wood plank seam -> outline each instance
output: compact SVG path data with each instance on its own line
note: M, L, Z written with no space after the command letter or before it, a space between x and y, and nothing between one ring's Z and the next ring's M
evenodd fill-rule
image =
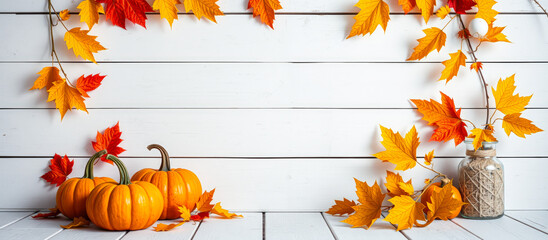
M452 220L448 220L450 221L459 227L468 232L479 239L483 239L482 238L471 231L460 225Z
M262 239L265 240L266 238L265 222L266 216L266 212L262 212Z
M324 212L320 212L320 213L328 228L333 236L335 240L339 240L339 239L336 234L332 227L327 220L325 216L325 213Z
M6 227L22 220L28 217L29 217L34 214L38 213L40 211L35 211L33 212L28 215L21 217L6 224L2 226L0 226L0 229L2 229Z
M44 240L48 240L52 238L63 231L64 230L66 229L61 229L63 228L60 229L56 232L49 236L44 239Z
M536 227L526 223L515 218L506 214L505 215L505 216L527 226L543 233L548 235L547 233L541 230Z
M199 225L195 227L192 234L191 235L190 240L194 239L194 236L195 238L197 232L198 232L201 225L203 221L204 220L199 220L201 221L197 224Z
M410 240L412 239L404 232L403 231L399 231L404 237ZM388 214L388 212L384 211L381 214L381 215L384 219ZM395 229L397 229L397 226L396 225L389 222L394 228Z

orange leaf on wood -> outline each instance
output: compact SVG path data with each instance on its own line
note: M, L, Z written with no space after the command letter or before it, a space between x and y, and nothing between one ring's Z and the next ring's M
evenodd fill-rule
M203 16L204 16L208 19L216 23L216 21L215 16L219 15L223 15L223 11L220 11L220 7L215 3L219 0L184 0L184 6L187 13L192 10L195 16L199 19Z
M448 6L454 9L456 14L465 14L467 10L471 10L474 5L475 7L477 0L448 0Z
M98 74L94 74L96 75L81 76L77 79L76 88L81 92L83 97L88 97L89 99L89 95L86 93L94 90L100 86L102 81L106 76L101 76Z
M357 35L361 35L372 34L380 24L384 31L386 30L387 24L390 19L389 12L389 5L382 0L360 0L355 6L361 9L357 15L354 18L356 21L352 27L351 31L347 38L347 39Z
M531 121L525 118L520 117L522 113L514 113L504 116L502 126L508 136L512 133L516 134L516 136L520 137L525 138L525 135L529 135L535 133L543 131L543 130L534 125Z
M167 20L171 28L174 20L174 19L178 19L178 9L176 8L176 4L180 4L182 3L178 0L155 0L153 4L153 10L159 10L161 18L163 18Z
M214 205L211 204L215 190L214 188L213 190L209 191L211 192L206 191L201 195L197 203L196 204L197 210L200 212L208 212L212 210L214 206Z
M70 18L70 14L68 9L64 9L66 10L61 10L63 11L59 12L59 17L60 17L62 21L66 21Z
M346 219L341 222L343 222L352 225L352 227L358 227L365 226L368 228L380 217L381 213L381 206L386 194L382 194L381 190L379 186L376 181L370 188L367 183L354 179L356 183L357 194L359 198L360 205L354 206L355 213L351 215Z
M118 145L124 140L120 138L122 133L119 128L119 121L115 126L106 128L102 135L98 130L96 137L96 142L92 141L92 145L95 151L107 150L108 154L117 156L126 150L118 146ZM101 157L101 160L108 163L113 164L110 160L106 159L106 155Z
M416 1L414 0L398 0L398 4L401 6L404 11L405 14L409 13L416 5Z
M90 222L83 217L75 217L72 222L67 225L59 225L63 228L66 229L70 229L79 227L86 226L90 224Z
M399 132L395 133L390 129L386 128L381 125L381 135L383 139L381 143L385 148L386 150L373 155L374 156L383 161L387 161L397 165L396 166L395 170L406 170L412 168L416 165L416 150L420 143L417 132L415 126L406 134L405 139L401 136Z
M384 220L389 222L393 224L397 224L397 231L409 228L413 226L416 220L425 220L423 210L425 207L422 203L414 201L410 196L398 196L387 200L394 204L393 208L389 210L389 213Z
M146 21L147 19L146 12L153 12L153 10L146 0L97 0L98 3L106 3L106 19L110 21L115 25L120 27L126 29L125 24L126 19L134 23L146 28Z
M69 85L65 79L61 81L54 82L53 86L48 90L49 95L47 101L55 101L56 105L56 108L58 108L61 115L61 121L63 118L67 111L75 108L83 111L88 112L81 92L77 89Z
M191 216L190 210L185 206L182 206L178 207L179 212L181 213L180 217L185 221L189 221Z
M333 215L338 215L351 214L355 211L353 208L353 206L357 206L356 205L355 201L351 201L345 198L341 201L342 200L335 200L335 205L332 206L326 213Z
M235 213L231 213L227 210L222 208L220 204L220 202L219 202L215 204L211 211L211 213L216 214L225 218L231 219L235 217L244 217L241 215L239 215Z
M40 75L35 81L33 85L29 90L40 89L44 88L45 86L46 90L49 90L53 85L53 83L60 81L64 81L59 74L59 69L56 67L44 67L41 71L36 74Z
M170 224L166 224L160 223L156 226L154 227L154 231L158 232L161 231L168 231L173 229L184 224L186 222L182 221L181 222L174 224L176 223Z
M439 80L443 80L445 79L447 84L453 77L457 76L460 66L465 66L466 64L466 60L467 58L461 50L458 50L458 51L454 53L450 53L450 59L442 62L442 63L445 67L443 71Z
M80 30L80 27L75 27L65 33L64 39L66 43L68 50L73 49L74 54L77 56L81 56L83 59L92 61L92 62L96 63L93 53L98 53L96 52L103 50L107 50L100 43L96 41L97 36L88 35L89 30Z
M493 0L475 0L477 4L476 6L478 10L475 16L475 18L479 18L483 19L489 24L496 20L495 19L495 18L498 13L497 11L493 9L493 7L497 2Z
M411 179L405 183L399 173L394 173L390 171L386 171L387 173L385 187L386 187L388 191L388 195L391 197L403 195L412 195L414 192Z
M450 12L450 8L446 5L442 6L436 13L436 17L437 15L440 19L444 19Z
M530 100L533 95L523 97L518 94L513 95L516 88L514 78L515 74L503 80L500 78L497 84L496 89L492 87L492 92L495 99L496 109L507 115L524 111Z
M94 25L98 23L99 19L99 13L105 14L103 13L105 13L103 8L102 5L94 0L85 0L81 2L80 3L77 7L80 11L79 16L80 14L80 22L84 22L88 25L88 29L91 29Z
M482 147L483 142L493 142L498 140L492 135L493 131L492 126L491 126L487 129L485 129L475 128L471 130L471 134L467 137L469 138L473 138L473 145L475 150L480 149L478 148Z
M275 19L275 10L279 10L283 8L282 7L279 1L280 0L249 0L248 5L248 9L253 8L253 17L260 16L261 22L269 26L273 29L273 23Z
M52 184L56 184L56 186L60 186L66 179L68 175L72 172L73 164L74 166L74 161L69 160L67 156L62 157L56 153L50 161L50 166L49 164L50 171L40 177Z
M430 17L433 13L433 9L436 4L436 0L416 0L416 4L419 9L420 11L421 9L421 14L426 22L427 24Z
M501 42L506 42L510 43L505 34L502 33L502 31L506 28L504 27L495 27L494 28L493 23L492 23L488 25L488 30L486 34L480 39L481 41L494 42L498 42L503 41Z
M452 182L451 184L446 184L441 190L437 191L434 190L430 198L431 202L427 202L428 208L429 210L427 214L428 220L439 218L438 219L446 220L453 215L454 211L460 210L460 207L465 204L457 198L453 198L452 186Z
M436 48L438 53L445 44L446 40L446 34L440 29L436 27L425 29L422 31L426 34L425 37L416 40L420 43L414 48L414 51L411 56L407 59L408 61L413 60L419 60L427 56L431 52Z
M475 62L471 64L470 67L471 70L476 70L474 71L479 72L480 68L481 70L483 65L482 62Z
M425 164L427 165L431 165L431 163L434 157L434 150L431 151L427 154L425 154Z
M61 212L56 208L50 208L48 213L40 213L36 215L32 216L32 218L54 218L58 216Z

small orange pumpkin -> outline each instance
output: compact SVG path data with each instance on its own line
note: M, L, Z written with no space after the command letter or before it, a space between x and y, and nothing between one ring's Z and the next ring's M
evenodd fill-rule
M164 202L161 193L155 186L150 183L142 181L131 182L125 166L117 157L109 154L106 158L115 163L119 170L120 174L120 183L103 183L97 186L90 194L86 203L86 209L90 220L96 225L101 228L109 230L135 230L144 229L155 223L159 218L163 210Z
M105 182L116 182L112 179L107 177L94 177L93 172L93 166L96 159L107 153L106 149L96 153L88 160L85 168L85 172L82 178L72 178L62 183L57 192L56 197L56 206L62 214L71 219L78 217L83 217L87 218L86 209L86 200L93 189L98 185Z
M424 192L421 197L421 203L427 206L427 203L431 203L431 197L434 191L439 192L442 188L442 187L448 184L452 184L450 180L446 178L444 178L441 183L437 182L429 186ZM462 197L459 191L456 187L452 186L451 185L452 194L452 198L457 200L462 201ZM452 219L458 216L461 210L460 206L448 219ZM425 213L429 210L426 208L424 209Z
M195 207L195 205L202 193L202 189L201 184L197 176L190 170L178 168L174 169L170 169L170 160L167 151L161 146L157 144L152 144L147 147L148 150L157 149L161 152L162 161L159 170L149 168L143 169L134 174L131 180L134 181L144 181L152 183L159 189L163 196L165 205L160 219L175 219L181 217L178 208L180 206L185 206L192 211Z

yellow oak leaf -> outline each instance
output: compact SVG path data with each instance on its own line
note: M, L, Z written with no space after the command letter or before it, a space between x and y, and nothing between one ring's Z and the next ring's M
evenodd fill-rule
M497 2L493 0L475 0L476 4L476 6L478 10L475 16L475 18L479 18L483 19L489 24L495 21L495 17L499 13L493 9L493 4L494 6Z
M75 217L72 222L67 225L61 225L59 226L65 229L70 229L79 227L86 226L90 224L90 222L83 217Z
M403 195L412 195L414 192L413 185L412 187L411 179L405 183L401 177L398 172L397 174L387 170L386 183L384 184L388 191L388 195L391 197Z
M81 31L79 27L75 27L65 33L64 39L69 50L72 48L76 56L80 56L84 59L89 60L96 63L94 58L93 53L98 53L96 52L103 50L107 50L100 43L95 40L97 36L88 35L89 30L82 30Z
M414 48L414 51L410 57L406 60L419 60L427 56L431 52L435 49L439 52L445 44L446 38L446 34L440 29L436 27L431 27L422 31L427 35L423 38L416 40L420 43Z
M52 87L48 91L49 94L47 102L55 100L56 106L58 108L61 115L61 121L68 109L70 111L73 107L80 110L87 112L87 110L81 93L78 89L68 85L68 83L64 79L61 81L54 82Z
M431 165L431 163L434 157L434 150L431 151L427 154L425 154L425 164L427 165Z
M352 225L352 227L359 227L366 226L368 229L381 215L381 206L386 194L382 194L381 190L379 186L376 181L370 188L367 183L355 179L357 192L356 192L359 198L360 205L355 206L351 207L355 210L355 213L351 215L346 219L341 222L343 222Z
M174 20L174 19L178 19L178 10L175 5L177 4L181 4L182 3L178 0L155 0L153 4L153 10L159 10L161 18L163 18L167 20L171 28Z
M433 191L431 197L431 201L427 202L427 206L429 210L427 216L429 221L438 218L438 219L447 220L452 214L453 216L454 211L459 210L461 206L465 204L461 201L453 197L452 187L452 183L450 184L446 184L441 190L437 191Z
M492 92L495 99L496 109L507 115L524 111L530 100L533 95L522 97L517 94L513 95L516 87L515 85L514 74L504 80L500 79L497 84L496 89L492 87Z
M458 50L458 51L454 53L450 53L450 59L442 62L442 63L445 67L443 71L439 80L446 80L447 84L453 77L457 76L460 66L465 66L466 64L466 60L467 58L461 50Z
M440 18L440 19L444 19L450 12L450 10L449 6L445 5L439 9L436 13L436 16Z
M211 192L206 191L201 195L197 203L196 204L197 210L200 212L208 212L212 210L214 206L215 205L210 204L213 198L213 197L215 190L214 188L213 190L209 191Z
M66 21L70 18L70 14L68 9L64 9L66 10L61 10L63 11L59 12L59 17L60 17L62 21Z
M182 221L189 221L191 218L191 214L189 209L185 206L182 206L178 207L179 214L180 213L181 213L180 217L184 220Z
M357 15L354 18L356 21L352 27L351 31L347 38L347 39L357 35L361 35L372 34L376 29L379 24L385 31L388 21L390 20L389 13L389 5L382 0L360 0L355 6L361 9Z
M492 135L493 131L491 127L487 128L489 129L485 129L475 128L471 130L471 134L467 137L470 138L474 138L473 143L474 149L476 150L482 147L482 143L485 142L493 142L498 140Z
M482 69L483 63L481 62L475 62L471 64L470 69L472 70L476 70L474 71L479 72L480 69Z
M506 28L504 27L494 27L492 23L488 25L488 30L486 34L480 39L481 41L494 42L500 42L498 41L507 42L511 43L510 42L507 38L505 34L502 33L502 31Z
M393 224L397 224L397 231L409 228L413 226L416 220L425 220L423 210L425 207L422 203L414 201L410 196L398 196L387 200L394 204L393 208L389 210L389 213L384 220L389 222Z
M416 5L416 4L415 0L398 0L398 4L401 6L404 11L405 14L409 13Z
M534 125L531 121L525 118L520 117L522 113L514 113L504 116L502 126L508 136L509 136L512 131L516 136L524 138L526 134L528 135L539 132L543 130Z
M227 210L222 208L220 204L220 202L219 202L215 204L211 211L211 213L212 213L216 214L225 218L231 219L235 217L244 217L241 215L239 215L235 213L231 213Z
M351 214L355 211L352 207L358 205L353 200L351 201L345 198L341 201L342 200L335 200L335 205L332 206L326 213L333 215L338 215Z
M173 229L184 224L186 222L182 221L180 222L175 224L175 223L170 224L166 224L160 223L156 226L154 227L154 231L158 232L161 231L168 231Z
M84 0L76 7L81 10L80 11L79 16L80 14L80 22L85 22L90 30L94 25L98 23L99 19L99 13L100 13L104 14L104 10L101 4L96 2L95 0Z
M433 9L436 4L436 0L416 0L416 4L419 9L421 10L421 14L426 22L427 24L430 17L433 13Z
M275 10L279 10L283 8L282 7L279 1L280 0L249 0L248 5L248 9L253 7L253 17L260 16L261 22L262 22L267 25L273 29L273 23L275 19Z
M35 81L33 85L29 90L39 89L46 88L47 91L49 89L54 85L52 84L58 81L64 81L59 74L59 69L56 67L44 67L41 71L36 73L40 75Z
M216 21L215 16L222 15L224 14L221 10L220 12L220 7L215 3L219 0L184 0L184 6L187 13L192 10L195 16L199 19L203 16L204 16L208 19L216 23Z
M373 155L374 156L383 161L387 161L397 165L396 166L395 170L406 170L412 168L416 165L416 150L420 143L417 132L415 126L406 134L405 139L401 136L399 132L395 133L390 129L386 128L381 125L381 135L383 139L381 143L385 148L386 150Z

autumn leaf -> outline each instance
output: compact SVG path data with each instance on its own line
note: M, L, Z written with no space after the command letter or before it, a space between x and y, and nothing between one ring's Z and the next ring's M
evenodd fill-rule
M498 42L503 41L501 42L506 42L510 43L505 34L502 33L502 31L506 28L504 27L494 27L492 23L488 25L488 30L486 34L480 39L480 41L493 42Z
M94 0L85 0L81 2L80 3L77 7L80 11L79 16L80 14L80 22L85 22L87 25L90 30L94 25L98 23L99 19L99 13L105 14L103 13L105 13L103 8L102 5Z
M421 9L421 14L423 17L427 24L430 17L433 13L433 9L436 4L436 0L416 0L416 4L419 9L420 11Z
M496 105L496 109L507 115L524 111L530 100L533 95L522 97L517 94L513 95L516 87L514 78L515 74L503 80L499 79L496 89L492 87L492 92L495 99Z
M462 142L468 134L466 130L466 125L460 117L461 110L456 111L453 100L442 92L440 92L442 96L442 104L434 100L430 99L431 101L415 99L410 100L417 106L417 110L424 115L422 119L428 122L429 125L433 125L437 127L430 139L430 141L442 141L446 142L452 139L454 140L456 146Z
M67 111L75 108L83 111L88 112L85 105L82 95L79 90L73 87L68 85L67 81L63 79L62 81L54 82L53 86L48 90L49 95L47 101L55 101L56 105L56 108L58 108L61 115L61 121L63 118Z
M40 213L36 215L32 216L32 218L54 218L58 216L58 215L62 213L56 208L50 208L48 213Z
M98 130L96 137L96 142L92 142L92 146L96 152L103 150L107 150L107 153L116 156L117 156L126 150L118 146L118 145L124 140L120 138L122 133L119 128L119 121L115 126L106 128L102 135ZM106 159L106 155L101 157L101 160L108 163L113 164L110 160Z
M156 226L154 227L154 231L158 232L163 231L168 231L173 229L184 224L186 222L182 221L180 222L175 224L175 223L170 224L166 224L160 223Z
M244 217L241 215L239 215L235 213L231 213L227 210L222 208L220 204L220 202L219 202L215 204L211 211L211 213L216 214L225 218L231 219L237 217Z
M423 38L416 40L420 43L414 48L414 51L411 56L407 59L408 61L413 60L419 60L427 56L431 52L436 48L438 53L445 44L446 38L446 34L440 29L436 27L431 27L422 31L427 35Z
M96 63L93 53L98 53L96 52L103 50L107 50L100 43L95 40L97 36L88 35L89 30L82 30L81 31L79 27L75 27L65 33L64 39L69 50L72 48L76 56L81 56L83 59L92 61L92 62Z
M185 206L182 206L178 207L179 214L180 213L181 213L180 217L185 221L189 221L191 216L190 210Z
M97 0L98 3L106 3L106 19L111 21L114 25L121 27L121 28L126 29L125 24L125 20L127 19L132 22L146 28L146 12L153 12L153 10L146 0Z
M395 205L393 208L389 210L389 213L384 220L394 224L398 224L397 231L409 228L413 226L416 220L425 220L423 210L425 207L422 203L414 201L410 196L404 196L397 196L390 199L388 201Z
M476 5L476 0L448 0L448 3L449 7L454 9L456 14L463 14L467 13L465 11L473 9L471 8Z
M62 157L56 153L53 158L50 160L49 171L45 174L41 176L41 178L52 184L56 184L56 186L60 186L66 179L68 175L72 172L73 166L75 162L68 159L67 155Z
M89 95L86 93L94 90L100 86L102 81L106 76L101 76L98 74L94 74L96 75L92 75L84 76L85 75L80 76L77 80L76 88L81 92L83 97L85 97L89 98Z
M465 66L466 64L466 60L467 58L461 50L458 50L458 51L454 53L450 53L450 59L442 62L442 63L445 67L443 71L439 80L446 80L447 84L453 77L457 76L460 66Z
M475 62L471 64L470 69L471 70L475 70L477 72L482 69L483 63L481 62Z
M493 142L498 140L492 135L493 131L492 127L490 127L486 129L475 128L471 130L471 134L467 137L469 138L473 138L473 145L475 150L476 150L482 147L483 142Z
M397 174L390 171L386 171L387 173L386 179L386 183L384 184L388 191L388 195L391 197L403 195L412 195L414 192L411 179L405 183L401 177L398 172Z
M208 19L216 23L216 21L215 16L222 15L223 15L223 12L219 9L220 7L215 3L219 0L184 0L184 6L187 13L192 10L195 16L200 20L202 16L204 16Z
M380 217L381 213L381 206L386 194L382 194L381 190L379 186L376 181L370 188L367 183L354 179L356 183L357 194L359 198L360 205L355 206L351 207L355 210L355 213L351 215L346 219L341 222L343 222L352 225L353 228L358 227L366 226L368 228Z
M211 204L210 204L213 198L213 197L215 190L214 188L213 190L209 191L211 192L206 191L201 195L197 203L196 204L197 210L201 212L207 212L211 211L214 206Z
M64 9L66 10L61 10L63 11L59 12L59 17L60 17L62 21L66 21L70 18L70 14L68 9Z
M398 3L402 8L405 14L409 13L416 5L416 1L414 0L398 0Z
M341 201L342 200L335 200L335 205L332 206L326 213L333 215L338 215L351 214L355 211L352 207L357 205L353 200L351 201L345 198Z
M28 90L41 89L45 87L47 91L48 90L53 86L53 83L60 81L64 81L59 74L59 69L56 67L44 67L41 71L37 73L37 74L41 75L35 80L34 85Z
M174 20L174 19L178 19L178 10L175 5L177 4L181 4L182 3L178 0L155 0L153 4L153 10L158 10L160 13L161 18L163 18L167 20L171 28Z
M208 211L206 212L201 212L195 215L193 215L191 216L191 220L196 221L200 221L204 219L209 218L209 216L210 212Z
M65 229L69 229L76 228L89 225L91 223L83 217L75 217L72 222L67 225L61 225L59 226Z
M424 158L425 160L425 165L431 165L431 163L434 157L434 150L430 151L427 155L426 153Z
M280 0L249 0L248 5L248 9L253 8L253 17L260 16L261 22L269 26L273 29L273 22L275 19L275 10L279 10L283 8L282 7L279 1Z
M516 136L520 137L525 138L525 135L529 135L535 133L543 131L543 130L534 125L531 121L525 118L520 117L522 113L515 113L509 114L504 116L502 126L508 136L512 133L516 134Z
M468 29L464 28L466 29L463 29L457 32L457 37L460 39L465 40L471 37L471 35Z
M401 136L399 132L395 133L390 129L386 128L381 125L381 135L383 139L381 143L385 148L386 150L373 155L374 156L383 161L387 161L397 165L396 166L395 170L406 170L412 168L416 165L416 150L419 144L420 144L417 132L415 126L406 134L405 139Z
M355 6L361 9L357 15L354 18L356 21L352 27L351 31L347 38L347 39L357 35L361 35L372 34L376 29L379 24L385 31L388 21L390 20L389 13L389 5L382 0L360 0Z
M497 2L493 0L475 0L477 4L476 6L478 10L475 16L475 18L479 18L483 19L489 24L491 24L494 20L495 22L495 18L498 13L498 12L493 9L494 4L498 3Z
M442 6L436 13L436 17L437 15L440 19L444 19L450 12L450 8L446 5Z
M442 189L437 191L435 189L432 193L430 201L427 202L427 206L429 210L427 216L429 221L438 218L438 219L447 220L453 213L455 211L465 204L461 201L453 197L452 187L452 183L450 184L446 184Z

